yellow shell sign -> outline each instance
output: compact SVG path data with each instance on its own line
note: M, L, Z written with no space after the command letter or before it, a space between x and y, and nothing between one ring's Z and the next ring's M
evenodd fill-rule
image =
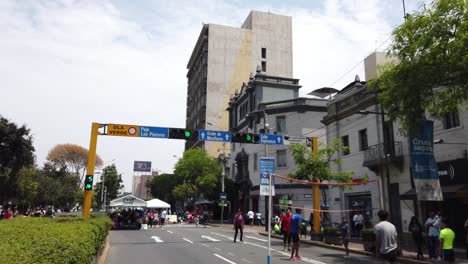
M107 135L110 136L121 136L138 137L139 135L139 126L133 125L113 124L108 124L107 127Z

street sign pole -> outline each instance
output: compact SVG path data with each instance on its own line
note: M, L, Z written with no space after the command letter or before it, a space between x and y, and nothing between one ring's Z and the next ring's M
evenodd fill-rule
M320 233L320 194L319 185L314 183L313 188L313 206L314 212L313 217L314 231L315 235ZM312 141L312 152L317 154L318 150L318 138L313 136ZM319 181L318 177L316 177L313 181L318 182Z
M87 171L86 175L94 175L95 164L96 158L96 154L97 138L99 133L98 128L99 130L100 124L98 123L92 123L90 142ZM82 216L84 219L88 219L90 215L91 203L92 196L93 192L92 189L90 190L85 190Z
M271 198L272 192L272 174L270 171L269 176L269 199L268 204L269 208L268 213L268 219L271 219L272 215L272 196ZM271 224L269 224L268 227L268 251L267 264L270 264L271 256Z

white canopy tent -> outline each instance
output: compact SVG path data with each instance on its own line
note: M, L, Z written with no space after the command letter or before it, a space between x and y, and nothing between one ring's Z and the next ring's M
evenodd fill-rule
M110 207L147 207L147 203L143 200L139 198L129 194L129 195L124 196L111 201L110 203Z
M171 208L170 204L167 203L159 199L156 198L148 201L147 202L147 208Z

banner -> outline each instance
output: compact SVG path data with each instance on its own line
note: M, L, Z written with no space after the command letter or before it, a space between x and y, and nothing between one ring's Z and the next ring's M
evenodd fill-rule
M260 167L259 171L260 181L260 195L265 196L269 196L270 190L269 191L269 186L270 174L274 174L275 172L275 159L273 158L269 158L261 157L260 160ZM272 189L271 191L273 197L275 194L274 182L274 178L272 176Z
M134 161L134 171L137 172L151 172L151 162L149 161Z
M443 197L440 185L439 176L437 170L437 164L435 160L433 151L434 147L433 138L433 122L426 120L420 124L420 133L416 136L410 137L410 144L411 166L412 174L414 179L417 197L421 201L443 201Z

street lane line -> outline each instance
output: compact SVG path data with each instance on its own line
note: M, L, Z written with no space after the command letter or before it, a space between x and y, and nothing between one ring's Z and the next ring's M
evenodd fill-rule
M232 239L233 238L222 234L221 234L214 232L209 232L212 234L220 236L228 239Z
M215 247L216 250L223 251L219 248Z
M268 240L262 239L256 237L250 236L244 236L248 238L249 238L263 242L268 242Z
M211 241L215 242L219 242L221 240L215 239L214 238L207 236L203 235L200 237L205 238Z
M209 245L205 244L201 244L202 246L209 247Z
M173 234L173 232L169 230L167 230L167 232Z
M302 259L301 260L309 263L318 264L326 264L326 263L311 259L302 257ZM244 242L244 244L247 244L259 247L264 249L268 249L268 247L264 246L249 242ZM290 254L289 254L285 252L281 251L271 248L271 251L273 251L283 255L286 256L290 257Z
M184 240L192 244L193 244L193 242L185 238L182 239Z
M164 242L164 241L160 239L160 238L156 236L153 236L150 238L155 240L155 242L160 243Z
M242 261L249 263L254 263L250 261L245 259L242 259Z
M217 254L216 253L213 255L231 264L236 264L236 262L234 262Z
M230 252L227 253L227 254L234 257L236 255Z

